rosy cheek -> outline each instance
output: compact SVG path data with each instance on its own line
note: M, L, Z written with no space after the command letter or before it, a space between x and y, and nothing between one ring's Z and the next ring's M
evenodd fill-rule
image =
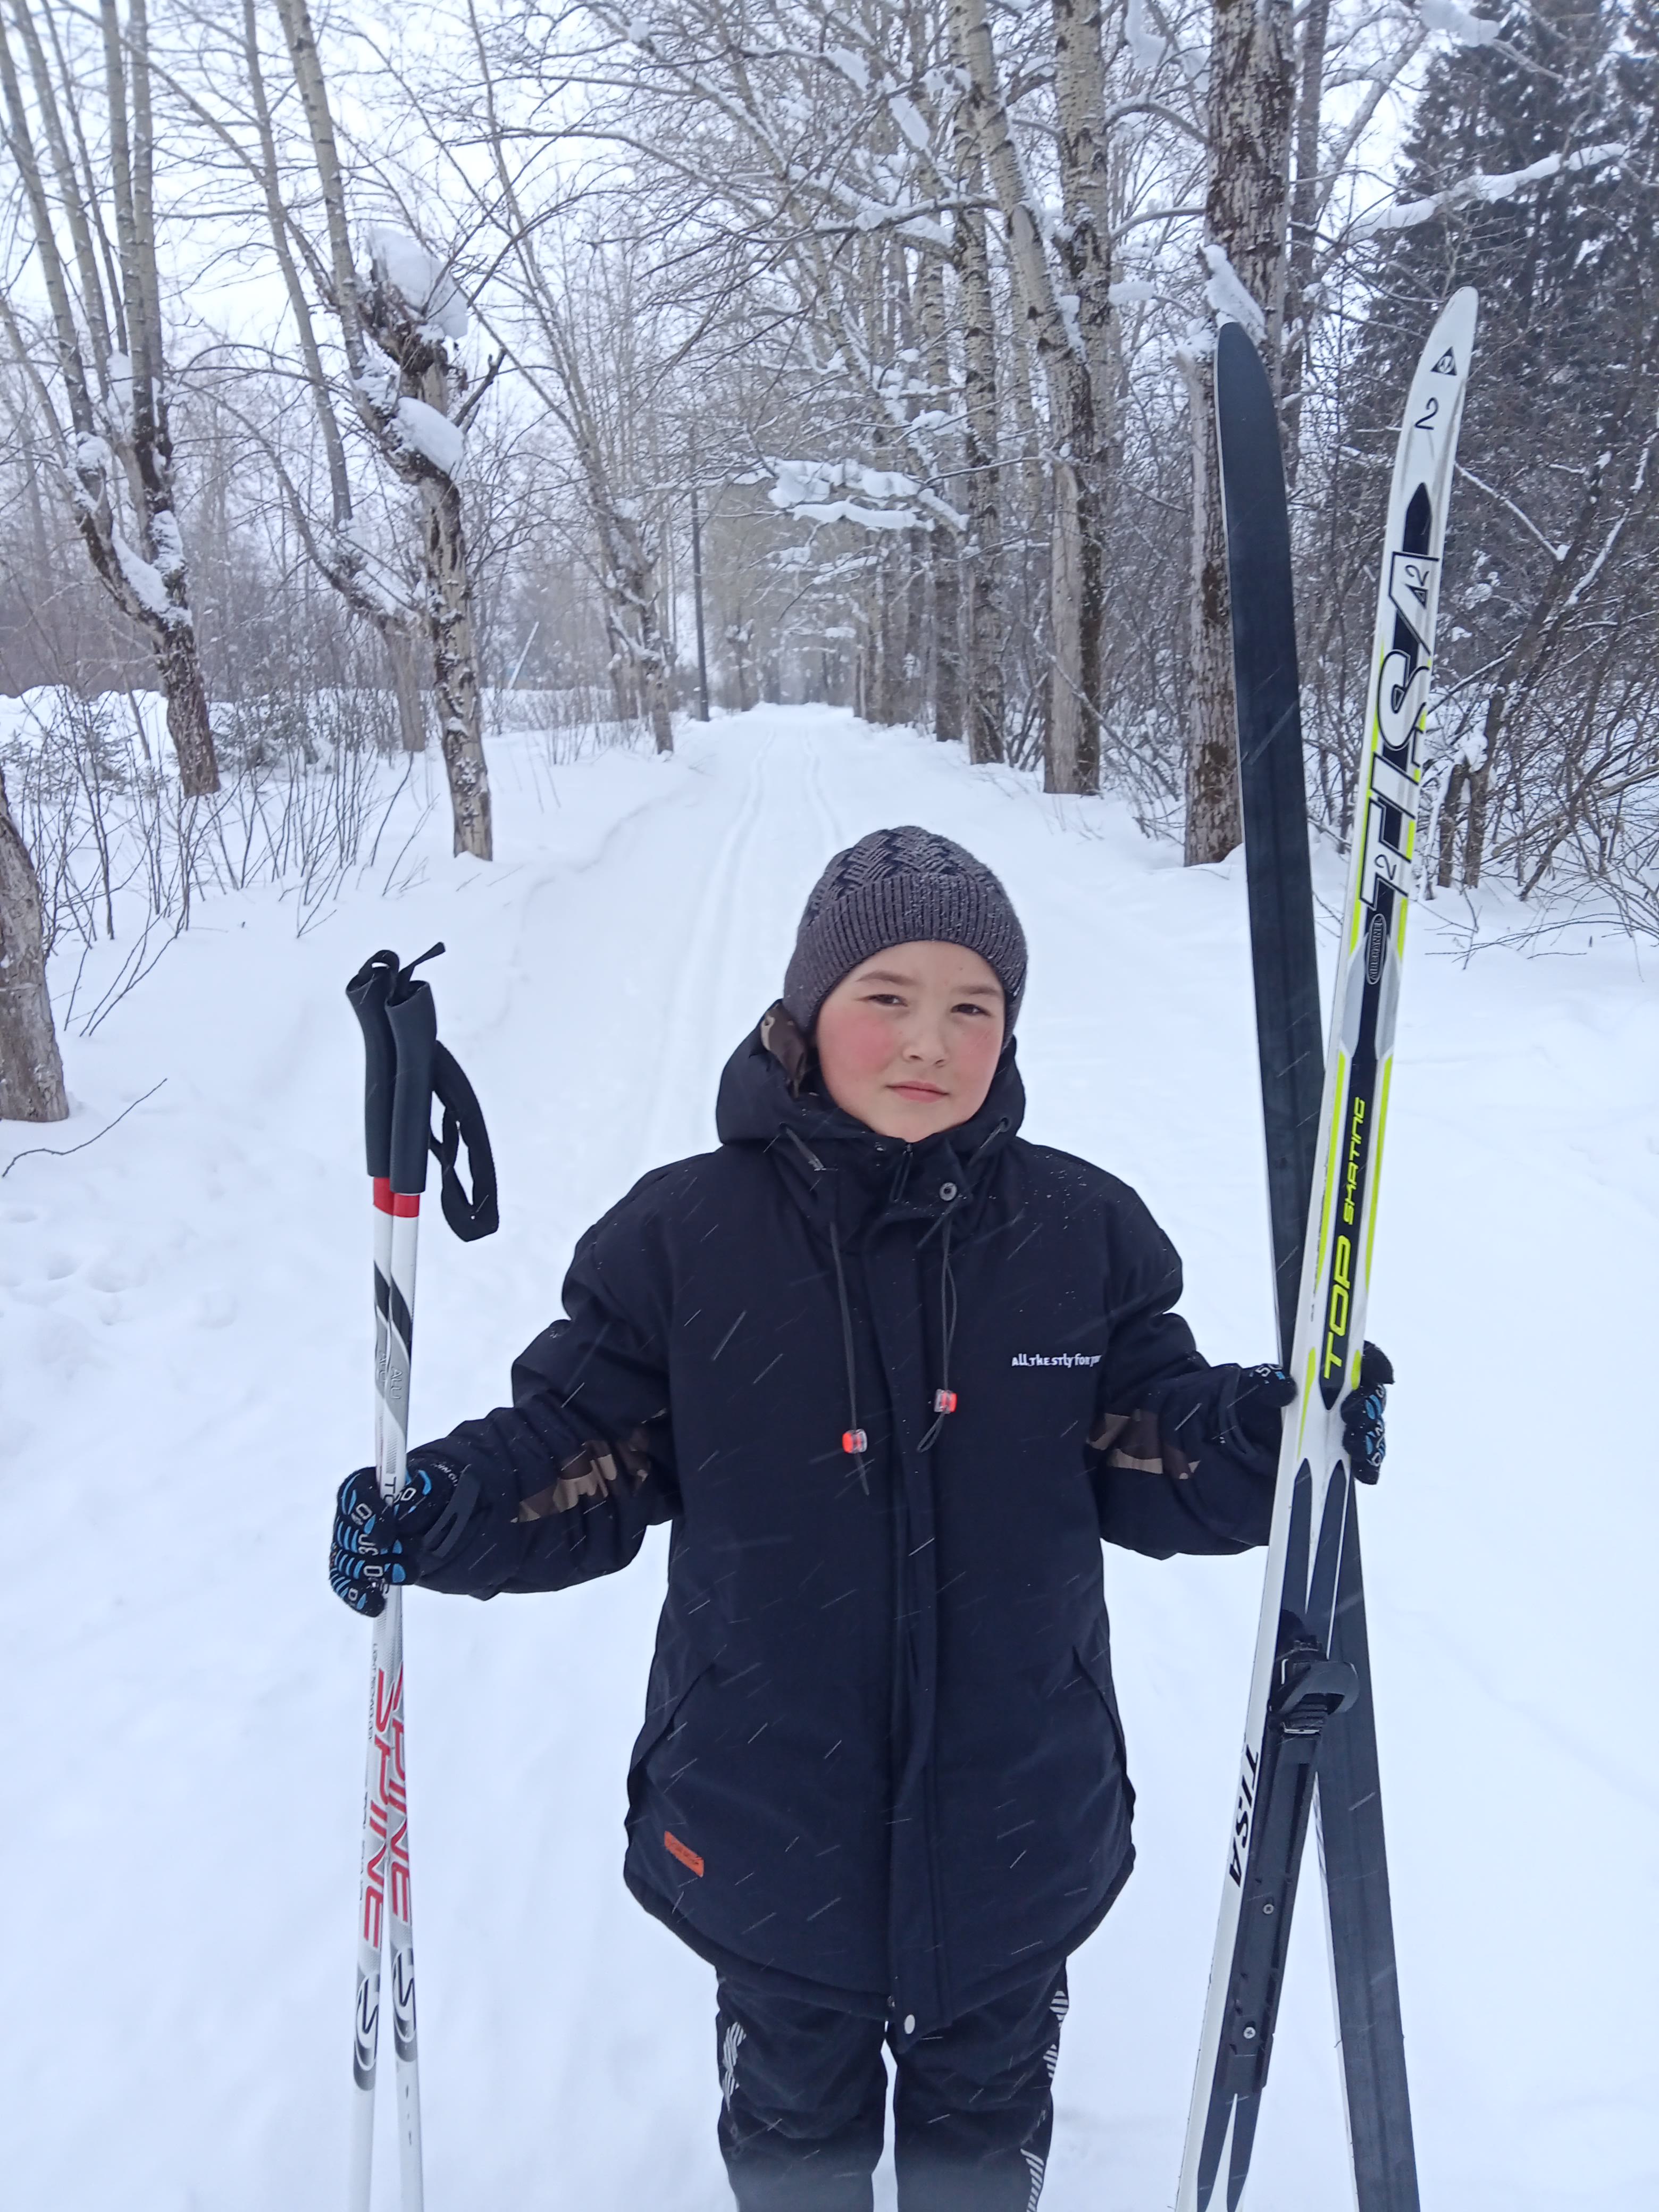
M854 1073L864 1075L876 1075L884 1068L891 1056L893 1043L890 1023L879 1013L859 1009L848 1014L840 1030L840 1055Z
M879 1012L856 1007L836 1008L833 1019L822 1023L818 1040L821 1056L834 1076L854 1080L878 1076L886 1067L894 1048L890 1023Z
M976 1021L969 1025L959 1049L959 1063L964 1075L971 1079L988 1081L995 1065L1001 1044L1000 1025L987 1021Z

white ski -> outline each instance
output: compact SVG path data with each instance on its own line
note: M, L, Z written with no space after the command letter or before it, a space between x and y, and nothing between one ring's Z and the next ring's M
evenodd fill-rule
M1413 846L1447 509L1476 321L1476 294L1466 289L1452 297L1431 331L1411 386L1390 493L1348 885L1291 1366L1299 1397L1286 1411L1262 1604L1215 1949L1177 2201L1177 2212L1205 2212L1218 2197L1233 2212L1243 2190L1276 2014L1284 1952L1273 1917L1288 1915L1307 1823L1320 1731L1353 1697L1353 1670L1331 1657L1336 1589L1352 1491L1337 1406L1358 1379L1407 910L1413 892Z

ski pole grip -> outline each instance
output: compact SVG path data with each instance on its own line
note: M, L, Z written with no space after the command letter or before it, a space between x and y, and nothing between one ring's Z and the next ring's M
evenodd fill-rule
M372 955L346 986L346 994L362 1028L365 1050L365 1141L368 1172L373 1178L384 1179L389 1174L394 1105L396 1048L387 1011L387 996L400 970L398 956L383 949Z
M392 1193L404 1196L422 1194L426 1183L436 1026L435 1006L429 984L401 969L388 994L386 1013L396 1050L396 1076L391 1124L389 1176Z

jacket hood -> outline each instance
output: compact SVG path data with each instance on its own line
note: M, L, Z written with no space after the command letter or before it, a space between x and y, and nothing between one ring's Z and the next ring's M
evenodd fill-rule
M915 1144L877 1133L827 1098L818 1084L814 1055L780 1000L735 1049L723 1072L717 1098L716 1130L721 1141L774 1146L782 1139L789 1153L811 1155L823 1164L873 1188L902 1206L914 1188L919 1212L932 1214L936 1186L956 1182L964 1198L984 1180L984 1170L1018 1131L1024 1116L1024 1094L1012 1036L1006 1042L986 1100L969 1121Z

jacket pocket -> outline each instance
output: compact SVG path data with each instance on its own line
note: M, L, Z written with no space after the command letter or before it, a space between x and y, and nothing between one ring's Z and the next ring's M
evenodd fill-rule
M631 1753L628 1778L630 1826L638 1814L650 1759L681 1727L684 1712L693 1693L714 1671L711 1662L694 1662L689 1672L663 1667L660 1662L653 1669L648 1692L646 1717Z
M1113 1683L1109 1647L1103 1638L1098 1645L1089 1644L1075 1645L1073 1656L1075 1665L1098 1696L1109 1717L1115 1746L1118 1764L1127 1804L1133 1814L1136 1794L1127 1771L1126 1741Z

